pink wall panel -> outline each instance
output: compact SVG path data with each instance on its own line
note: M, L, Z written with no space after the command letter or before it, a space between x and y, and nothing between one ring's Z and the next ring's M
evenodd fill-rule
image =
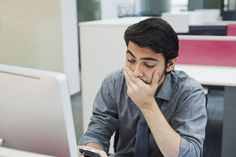
M229 24L227 27L227 35L230 36L236 36L236 24Z
M180 39L180 48L179 55L178 64L185 64L202 65L206 65L225 66L236 66L236 41L232 41L212 40L192 40Z

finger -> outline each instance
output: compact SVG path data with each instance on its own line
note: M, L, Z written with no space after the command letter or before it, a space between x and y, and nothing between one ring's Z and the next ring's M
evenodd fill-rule
M78 146L78 149L86 149L84 150L91 151L95 152L99 154L100 154L101 157L107 157L105 151L103 151L98 149L92 148L94 147L84 146ZM82 154L80 151L80 150L79 151L80 155L82 156L80 157L84 157L85 155L84 151Z
M136 82L137 86L142 87L147 85L147 83L145 83L142 79L138 78L136 78Z
M151 84L152 87L157 88L159 79L158 70L155 70L153 73Z
M137 86L141 86L145 85L145 82L139 78L135 76L133 72L132 73L131 69L127 67L127 73L131 81Z
M137 82L137 79L130 68L126 67L127 75L134 84L138 83Z
M138 89L137 83L136 85L133 81L132 81L128 75L127 68L124 72L127 86L127 92L130 97L130 94L128 93L132 93Z
M124 70L124 74L127 86L129 87L132 86L133 83L132 82L130 79L130 77L128 76L126 68Z
M134 75L133 76L133 72L127 67L126 66L125 71L127 81L127 85L128 84L130 88L136 88L137 86L137 81Z
M132 82L137 86L144 86L146 83L142 80L134 75L130 68L128 67L126 67L127 74Z

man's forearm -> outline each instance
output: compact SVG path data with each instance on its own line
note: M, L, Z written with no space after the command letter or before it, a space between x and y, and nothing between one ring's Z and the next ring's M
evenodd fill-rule
M144 116L147 122L152 133L157 144L164 156L169 157L177 157L179 154L180 145L181 137L169 124L163 115L161 111L155 101L153 103L142 109L141 109Z

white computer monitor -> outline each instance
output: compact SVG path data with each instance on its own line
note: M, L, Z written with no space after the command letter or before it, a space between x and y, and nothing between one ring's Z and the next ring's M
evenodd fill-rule
M51 72L20 67L5 65L0 65L0 136L4 141L2 145L4 147L28 151L38 153L60 157L78 157L77 146L73 119L70 99L69 92L65 75L61 73Z

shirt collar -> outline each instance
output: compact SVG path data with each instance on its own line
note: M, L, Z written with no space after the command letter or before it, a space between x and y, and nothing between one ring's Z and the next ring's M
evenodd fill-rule
M162 99L168 101L170 100L171 96L171 74L169 73L167 74L166 75L164 81L159 91L156 93L155 98Z

